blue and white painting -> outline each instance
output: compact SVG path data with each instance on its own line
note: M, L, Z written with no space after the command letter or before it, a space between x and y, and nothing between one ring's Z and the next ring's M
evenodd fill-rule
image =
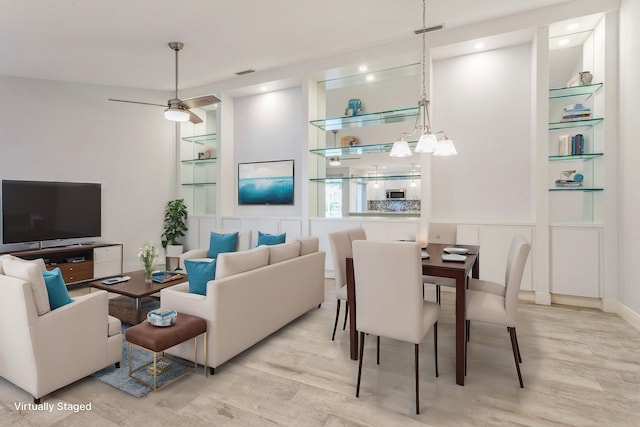
M249 163L238 163L238 204L243 205L290 205L294 204L294 160L286 160L284 161L276 161Z

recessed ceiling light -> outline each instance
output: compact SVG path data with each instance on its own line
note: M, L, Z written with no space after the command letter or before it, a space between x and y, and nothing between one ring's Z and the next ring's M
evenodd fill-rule
M567 28L568 31L574 31L578 29L579 28L579 24L577 23L572 23L568 25Z
M368 81L372 81L374 80L374 76L373 74L369 74L366 76L366 80Z
M568 38L564 38L558 41L558 43L559 46L564 46L568 44L569 44L569 40Z
M268 88L267 87L263 85L264 86L260 86L260 90L263 91L267 91Z
M369 69L368 68L366 65L362 65L359 67L359 71L361 72L365 72Z
M475 43L474 47L476 50L480 50L480 49L484 48L484 43L480 42L476 43Z

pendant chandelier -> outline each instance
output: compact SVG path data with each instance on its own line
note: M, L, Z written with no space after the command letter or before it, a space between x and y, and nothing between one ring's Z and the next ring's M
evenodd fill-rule
M458 155L453 142L446 135L445 131L432 131L429 114L429 108L430 102L426 93L426 0L423 0L422 26L422 30L416 32L420 32L422 36L422 57L421 61L422 81L422 94L418 102L419 112L412 132L402 132L398 140L395 142L389 155L392 157L406 157L412 155L410 148L403 136L412 136L416 134L421 135L415 148L415 152L420 153L432 153L436 156L441 156ZM442 140L438 139L438 135L442 135Z

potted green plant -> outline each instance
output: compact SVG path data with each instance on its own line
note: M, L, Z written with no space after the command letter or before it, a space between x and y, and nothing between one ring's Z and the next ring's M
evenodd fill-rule
M162 246L166 249L167 256L178 256L182 254L183 250L183 246L179 241L180 238L185 236L186 231L188 230L186 221L188 216L187 209L183 199L176 199L168 202L165 208L164 223L164 231L161 237Z

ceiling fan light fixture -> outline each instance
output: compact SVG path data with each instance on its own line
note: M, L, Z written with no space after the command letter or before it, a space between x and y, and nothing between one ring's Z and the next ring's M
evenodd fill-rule
M173 121L179 122L183 122L188 121L190 117L189 112L184 109L180 107L175 106L171 106L165 110L164 115L166 119Z

